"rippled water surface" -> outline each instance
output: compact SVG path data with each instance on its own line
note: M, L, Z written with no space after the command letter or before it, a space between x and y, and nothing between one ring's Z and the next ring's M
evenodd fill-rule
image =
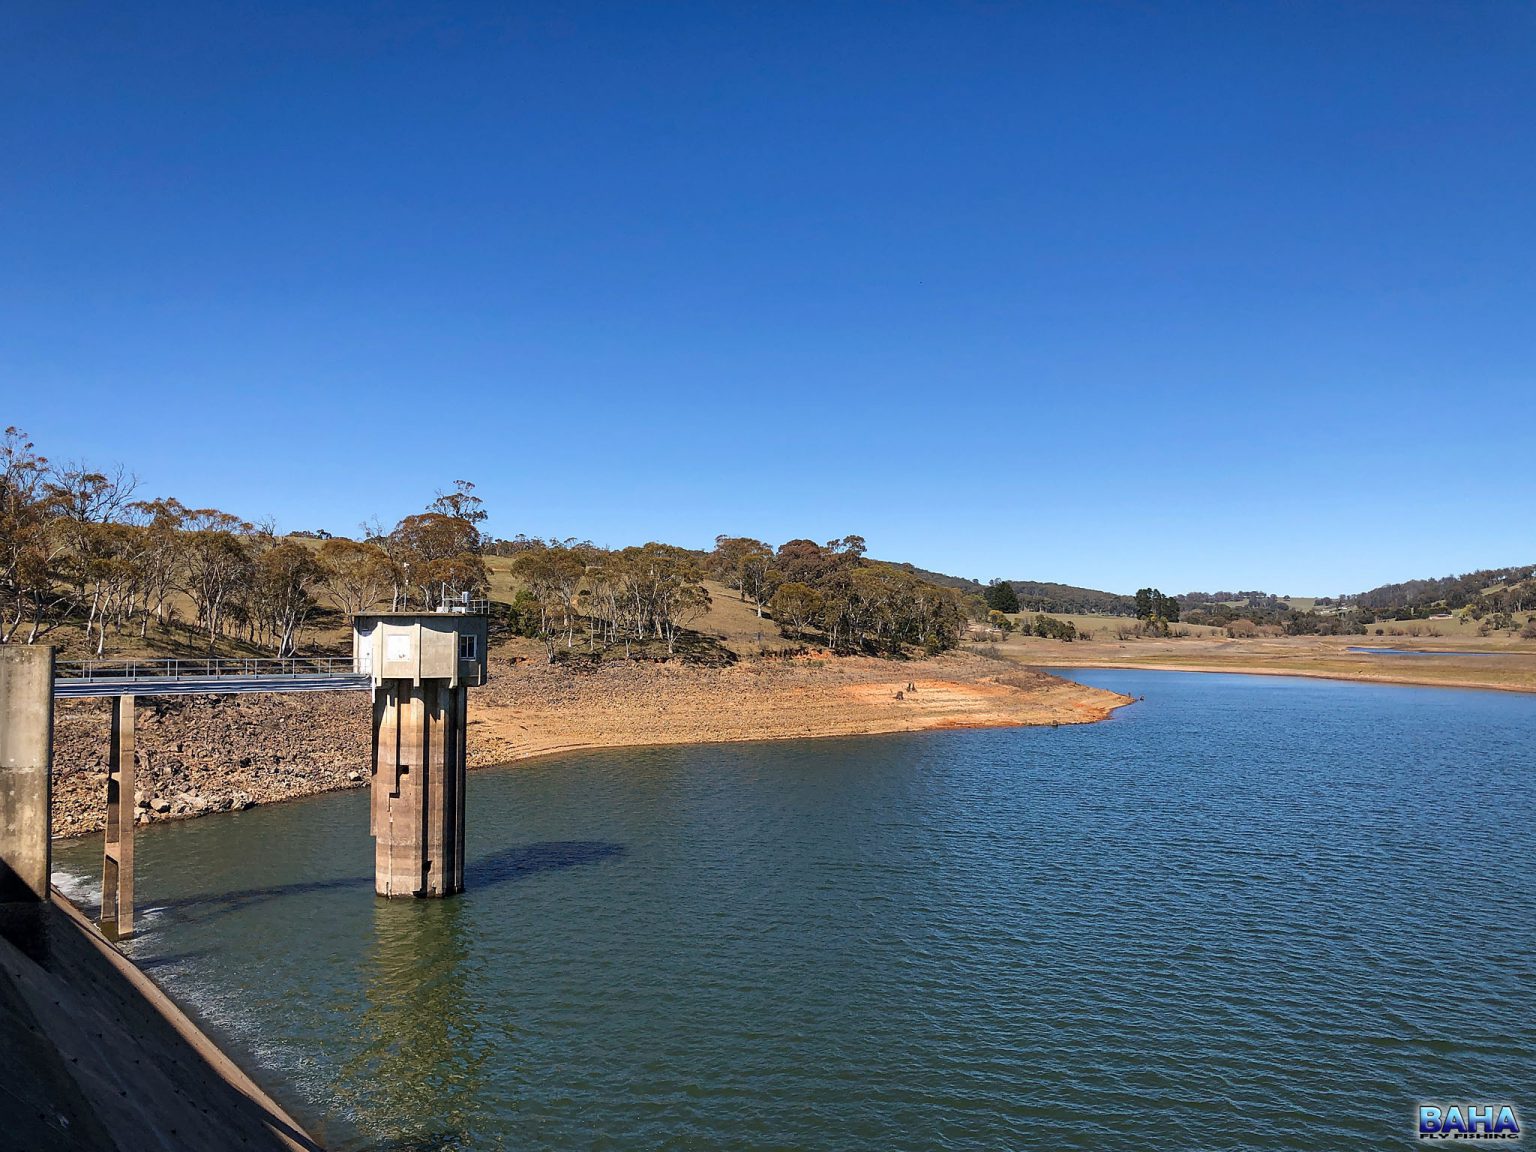
M355 792L147 830L139 838L139 902L152 910L131 952L334 1149L691 1148L859 1149L1148 1148L1328 1149L1408 1146L1420 1098L1508 1099L1536 1116L1536 697L1281 679L1115 671L1078 676L1146 699L1103 725L585 754L470 777L471 892L454 901L386 903L373 898L365 797ZM62 871L90 875L98 846L72 844L56 853Z

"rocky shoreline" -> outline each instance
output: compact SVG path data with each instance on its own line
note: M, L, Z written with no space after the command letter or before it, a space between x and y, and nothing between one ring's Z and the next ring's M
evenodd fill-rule
M370 712L366 695L348 692L289 696L261 695L140 698L136 708L136 822L184 818L366 784L369 762ZM106 700L59 701L55 708L54 835L80 835L102 830L111 709Z

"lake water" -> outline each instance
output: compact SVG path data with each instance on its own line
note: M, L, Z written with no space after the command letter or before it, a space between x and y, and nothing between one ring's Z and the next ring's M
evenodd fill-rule
M139 902L150 911L130 951L333 1149L1323 1149L1408 1147L1420 1099L1510 1100L1536 1123L1536 697L1319 681L1115 670L1073 676L1146 699L1100 725L582 754L470 777L470 893L449 902L382 902L373 897L365 796L348 793L144 830L139 840ZM59 869L93 878L98 843L59 845Z
M1435 656L1450 657L1511 655L1511 653L1484 651L1438 649L1415 649L1380 647L1351 646L1344 650L1350 653L1393 656L1431 657Z

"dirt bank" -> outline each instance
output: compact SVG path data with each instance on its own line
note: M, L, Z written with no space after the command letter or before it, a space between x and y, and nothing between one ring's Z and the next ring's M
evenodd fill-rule
M819 657L750 661L723 669L617 662L584 672L493 657L491 684L470 694L470 767L483 767L571 749L834 736L952 728L1084 723L1102 719L1130 699L996 661L956 654L913 663ZM139 701L136 811L140 823L189 817L367 784L370 705L360 692L297 695L175 698ZM109 724L108 702L60 701L56 709L54 829L61 836L101 830Z
M526 667L498 677L472 700L471 742L500 763L576 748L784 739L955 728L1084 723L1103 719L1130 698L969 655L954 655L902 664L870 659L810 659L753 661L722 669L621 664L580 675L548 667Z
M1015 641L998 647L1002 657L1035 667L1112 667L1310 677L1370 683L1403 684L1536 693L1536 651L1511 647L1466 652L1450 640L1397 641L1393 644L1425 655L1380 654L1349 649L1369 646L1363 637L1333 638L1286 637L1230 640L1195 638L1116 643L1096 641L1070 644L1039 640Z

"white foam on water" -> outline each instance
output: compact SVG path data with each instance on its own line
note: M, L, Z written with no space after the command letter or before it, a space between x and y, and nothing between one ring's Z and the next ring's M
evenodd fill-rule
M51 874L51 884L72 902L78 904L87 904L95 901L100 897L95 880L89 877L66 871L56 871Z

